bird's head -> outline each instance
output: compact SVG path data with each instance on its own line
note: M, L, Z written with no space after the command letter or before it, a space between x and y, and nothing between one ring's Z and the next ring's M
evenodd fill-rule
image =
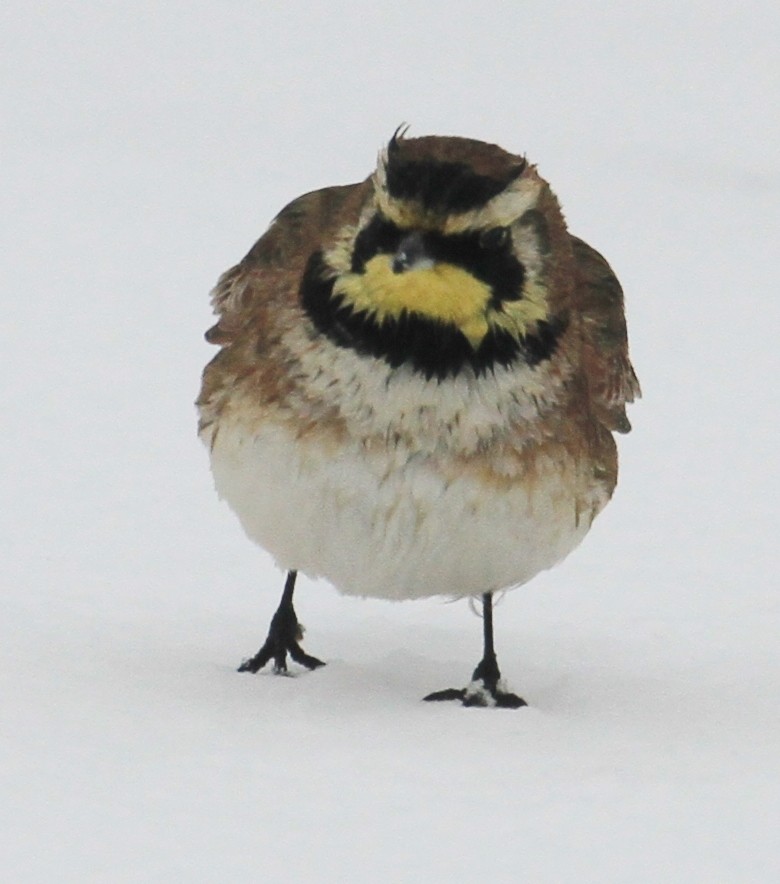
M550 358L566 325L565 300L556 289L555 247L558 240L565 240L565 225L554 195L525 159L490 144L462 138L434 137L407 139L396 133L381 153L370 193L357 224L346 228L332 249L312 255L304 278L301 300L317 328L334 342L399 366L406 363L429 377L443 378L469 368L477 373L521 360L531 365Z

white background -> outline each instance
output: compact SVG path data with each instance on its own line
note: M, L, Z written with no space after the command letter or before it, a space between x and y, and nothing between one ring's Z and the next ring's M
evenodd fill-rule
M778 695L778 257L780 18L776 2L265 2L5 2L0 13L2 87L1 576L0 878L10 882L428 881L432 882L772 882L780 880L777 840L780 770ZM464 684L479 656L481 625L464 603L359 601L302 579L298 601L309 651L330 661L326 669L293 679L235 674L235 665L260 645L283 578L215 497L192 409L202 365L214 352L201 339L211 320L206 294L220 272L239 259L288 199L317 186L363 179L396 126L405 120L413 134L459 134L494 142L527 156L554 185L573 230L607 255L626 289L633 357L646 397L630 410L635 432L620 440L622 472L618 493L584 544L566 563L505 598L495 615L503 674L531 706L516 712L421 704L428 690Z

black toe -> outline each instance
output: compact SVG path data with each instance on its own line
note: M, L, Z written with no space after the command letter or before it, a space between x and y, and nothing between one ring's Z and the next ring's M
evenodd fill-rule
M310 670L322 667L325 663L317 658L306 653L295 638L288 636L281 636L272 632L262 647L253 657L245 659L238 668L237 672L249 672L255 674L261 670L272 658L274 662L274 673L288 675L287 660L287 654L296 662Z
M448 701L459 700L463 701L465 698L465 689L446 689L434 692L427 695L422 699L425 701Z

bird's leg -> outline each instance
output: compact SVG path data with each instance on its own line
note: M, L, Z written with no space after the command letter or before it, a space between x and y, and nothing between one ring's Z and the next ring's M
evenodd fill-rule
M296 570L290 570L287 576L280 604L272 619L267 637L262 647L254 656L243 661L237 671L256 673L273 658L274 664L274 671L279 674L287 674L287 653L293 660L309 669L315 669L324 665L324 662L305 653L299 644L303 635L303 627L299 624L293 605L293 595L297 574Z
M527 705L522 698L506 690L502 682L494 648L493 625L493 612L492 593L484 593L483 598L483 614L484 648L483 658L474 670L471 684L465 689L463 703L467 706L496 706L504 708L517 708Z
M492 706L504 708L517 708L527 705L523 699L505 689L501 679L494 647L492 609L492 593L485 593L482 598L483 606L483 621L484 649L483 658L474 670L471 683L464 689L448 689L432 693L423 698L427 701L460 700L464 706Z

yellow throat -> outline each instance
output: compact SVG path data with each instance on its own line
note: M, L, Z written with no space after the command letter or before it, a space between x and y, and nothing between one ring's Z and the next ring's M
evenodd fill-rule
M341 295L354 310L373 316L378 322L397 318L406 313L453 326L459 329L476 350L492 327L501 328L518 338L528 333L533 325L545 319L548 313L543 286L526 284L521 300L504 303L499 309L493 305L491 287L464 269L444 262L438 262L429 267L412 269L399 273L393 271L391 255L379 254L367 261L363 273L347 273L339 278L334 287L334 294Z
M463 269L447 263L438 263L428 268L413 269L400 273L393 272L391 256L378 255L367 261L363 274L349 274L338 280L333 292L343 295L355 310L372 314L380 321L397 318L404 313L414 314L455 326L460 329L473 346L477 347L488 331L487 310L491 295L490 288Z

